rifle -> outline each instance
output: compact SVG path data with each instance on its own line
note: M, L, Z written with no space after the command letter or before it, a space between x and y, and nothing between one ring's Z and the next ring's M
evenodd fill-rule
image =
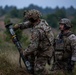
M33 68L31 63L30 62L27 57L24 56L22 51L23 49L18 39L12 26L12 23L9 24L5 26L6 28L6 30L7 28L11 36L13 42L16 46L23 61L26 68L28 72L32 74L33 72L32 73Z

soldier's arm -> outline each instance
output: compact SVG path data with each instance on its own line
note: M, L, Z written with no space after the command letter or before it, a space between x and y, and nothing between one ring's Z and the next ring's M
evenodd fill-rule
M31 40L30 44L26 50L25 48L25 51L23 53L25 56L30 54L37 50L39 42L39 35L38 31L34 30L36 31L33 31L31 38Z
M25 21L27 22L20 23L15 25L14 28L16 30L20 28L22 30L27 28L31 28L32 26L31 22L29 21Z
M71 42L72 54L72 59L70 60L75 61L76 61L76 37L73 33L69 38L70 38Z

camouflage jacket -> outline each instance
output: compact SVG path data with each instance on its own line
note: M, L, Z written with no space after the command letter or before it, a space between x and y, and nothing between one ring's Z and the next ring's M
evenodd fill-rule
M51 41L51 45L49 43L46 37L45 32L44 32L45 29L47 31L49 29L51 30L51 27L49 26L45 20L41 19L40 23L35 25L33 27L30 24L29 25L25 23L26 24L20 25L20 27L21 29L29 28L29 27L32 27L32 30L31 30L31 42L30 42L30 45L27 47L27 49L25 49L25 51L24 51L24 56L25 54L29 55L30 54L34 52L36 56L48 56L51 57L53 52L52 40L53 41L54 37L53 35L52 30L50 34L51 34L50 41ZM42 29L39 28L42 28ZM42 29L44 29L42 30Z
M61 37L59 37L61 35L61 33L57 37L56 39L57 41L55 41L56 42L55 48L58 52L61 52L62 55L64 55L62 56L64 59L67 58L68 59L70 56L71 60L76 61L76 36L70 31L68 33L65 34L62 34L62 38ZM63 52L63 53L62 53Z

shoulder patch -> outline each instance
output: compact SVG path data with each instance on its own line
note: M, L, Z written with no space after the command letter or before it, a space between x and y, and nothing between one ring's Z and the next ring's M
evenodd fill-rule
M67 38L71 39L69 40L76 39L76 36L73 34L72 34Z

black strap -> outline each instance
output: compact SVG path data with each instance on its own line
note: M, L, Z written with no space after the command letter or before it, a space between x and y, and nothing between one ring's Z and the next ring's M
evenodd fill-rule
M19 55L19 64L20 68L22 68L21 59L21 55Z
M75 34L71 32L70 32L65 35L68 37L72 34Z

